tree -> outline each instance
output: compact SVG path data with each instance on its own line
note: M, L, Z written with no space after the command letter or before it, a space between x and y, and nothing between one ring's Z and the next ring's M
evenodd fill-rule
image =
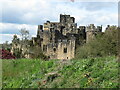
M29 38L29 31L24 28L23 27L20 31L20 33L23 41L24 40L30 39Z
M21 43L21 48L23 51L22 50L23 55L24 57L24 55L29 53L29 49L28 51L29 45L29 37L30 37L28 29L27 31L26 28L22 28L20 31L21 37L22 38Z
M18 35L14 35L12 42L12 50L11 50L14 56L16 56L16 58L21 58L21 56L22 52L20 46L19 48L20 43L20 39L16 36Z
M8 41L4 41L6 42L2 44L2 48L9 51L11 50L11 44L8 43Z

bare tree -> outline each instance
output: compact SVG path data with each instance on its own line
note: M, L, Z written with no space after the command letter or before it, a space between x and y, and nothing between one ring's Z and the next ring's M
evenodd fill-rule
M26 30L26 28L22 28L20 31L20 35L21 33L22 40L26 40L29 39L29 32L30 31Z
M26 28L22 28L20 31L21 37L22 38L21 43L21 49L24 49L24 55L26 52L26 54L30 52L28 51L29 45L29 37L30 37L28 29L27 31Z

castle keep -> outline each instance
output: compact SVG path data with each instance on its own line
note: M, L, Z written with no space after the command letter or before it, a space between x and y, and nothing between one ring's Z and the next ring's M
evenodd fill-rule
M60 18L59 22L53 22L47 21L42 25L38 25L37 36L32 38L32 45L36 45L39 46L44 54L51 59L70 59L74 58L75 54L75 51L77 47L77 45L82 45L82 44L90 41L97 33L102 32L102 26L99 26L95 27L94 24L90 24L90 26L77 26L77 23L75 23L75 18L70 16L71 15L64 15L60 14ZM16 49L20 47L21 46L13 43L13 49ZM28 58L30 57L28 56L27 56ZM14 40L13 41L14 43Z

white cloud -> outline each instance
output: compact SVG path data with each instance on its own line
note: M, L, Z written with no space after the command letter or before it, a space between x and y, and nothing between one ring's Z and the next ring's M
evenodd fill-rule
M64 14L69 14L74 17L75 17L76 23L79 25L85 25L85 26L92 23L96 25L103 25L104 27L104 29L107 24L113 24L117 25L118 21L117 8L118 3L113 3L113 0L92 0L88 2L88 0L75 0L75 2L70 2L70 0L3 0L1 1L2 5L2 19L3 21L0 25L2 33L2 34L19 34L19 32L21 28L25 28L29 31L31 35L35 36L37 32L37 25L42 24L47 20L59 22L59 16L61 13ZM99 2L104 2L102 3L96 3L94 4L90 2ZM7 40L7 37L9 36L9 37L8 40L9 40L10 37L9 35L5 36ZM114 0L115 2L118 0ZM105 1L107 3L104 3ZM112 3L109 2L111 1ZM85 3L82 3L83 2Z
M20 34L20 32L19 32L22 28L26 28L30 33L31 35L35 35L37 31L37 25L32 25L24 24L20 24L6 23L0 23L0 27L3 27L1 29L2 33L7 34L7 33L10 34Z
M88 4L87 0L84 0L87 2L82 3L76 1L82 1L80 0L75 0L75 3L69 2L65 2L71 0L64 0L66 1L60 0L28 0L4 0L2 6L3 4L3 22L11 23L34 24L41 24L45 22L47 20L53 21L57 21L58 19L59 14L62 13L70 14L76 17L76 20L82 23L83 21L84 23L83 19L90 19L89 16L89 15L93 16L94 12L96 14L94 15L101 14L109 12L113 13L113 11L116 11L117 14L117 10L113 10L117 8L117 3L109 3L111 2L105 3L106 2L100 3L96 3L98 2L97 0L95 4L92 4L90 1ZM104 9L106 10L106 8L110 10L106 11L104 11ZM101 11L102 8L102 13ZM96 12L94 11L97 10ZM97 16L96 18L98 18ZM97 12L99 13L96 13Z
M112 14L108 13L108 15L102 15L100 18L96 19L96 22L103 24L106 24L107 21L107 24L117 24L118 20L118 14Z

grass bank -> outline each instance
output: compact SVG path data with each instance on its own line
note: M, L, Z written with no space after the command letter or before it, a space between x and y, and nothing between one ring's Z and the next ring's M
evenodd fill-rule
M3 80L2 85L3 88L118 88L118 61L115 56L107 56L109 57L96 58L92 59L94 58L75 60L70 60L66 61L56 60L45 61L37 59L27 59L9 60L2 60L3 72L2 73L3 76L2 79Z

